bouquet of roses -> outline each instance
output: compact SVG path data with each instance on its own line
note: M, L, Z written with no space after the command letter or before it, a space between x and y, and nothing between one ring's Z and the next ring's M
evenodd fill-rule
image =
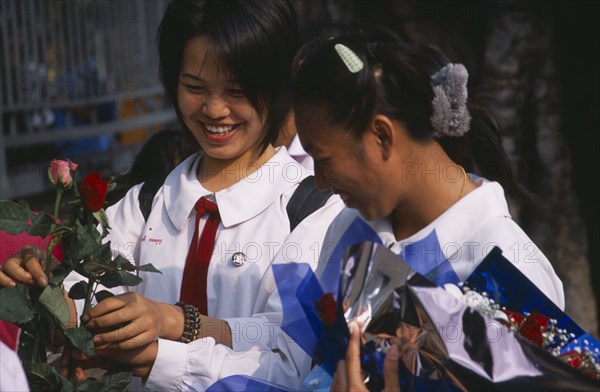
M366 224L357 219L337 244L318 279L308 265L297 264L275 265L273 269L283 306L283 328L319 365L305 381L306 389L327 390L331 384L332 366L330 362L343 357L348 333L345 321L357 320L362 323L363 341L361 360L365 381L371 391L383 390L383 360L390 343L402 345L399 367L400 383L403 390L463 391L472 389L593 390L598 390L598 364L600 360L600 344L580 328L503 256L499 248L494 248L465 282L461 282L448 261L442 257L423 258L413 249L426 249L443 256L434 231L420 243L408 245L399 257L382 246L378 237ZM323 311L324 302L327 309L336 311L334 317ZM328 350L330 354L324 357L321 353Z
M16 324L22 331L20 338L18 353L27 375L31 390L124 390L130 382L131 376L129 369L118 368L110 369L101 380L89 378L78 386L74 374L68 379L59 374L55 368L48 363L47 347L55 347L57 339L65 340L70 349L77 349L89 356L94 354L93 335L82 325L78 326L71 319L62 284L67 275L74 271L86 278L73 286L67 294L71 299L84 301L84 313L91 308L94 298L97 302L112 295L108 290L98 290L100 285L109 288L120 286L135 286L143 280L134 272L138 270L158 272L151 264L136 266L120 255L114 256L109 241L104 241L110 229L104 208L106 194L115 187L114 181L105 181L98 172L90 174L77 184L77 163L55 160L50 163L48 171L49 181L57 188L53 214L42 212L33 213L26 202L0 201L0 229L12 235L24 233L46 239L47 245L46 251L35 248L23 248L20 253L21 259L25 260L33 255L44 262L45 272L49 279L44 289L30 288L22 284L0 290L0 319ZM60 264L53 260L52 251L59 243L63 245L63 256ZM70 193L70 200L66 205L68 212L59 216L66 191Z
M384 353L390 342L404 345L399 363L400 385L408 390L439 390L448 391L482 389L502 390L519 389L552 391L597 390L598 343L580 328L507 260L503 257L499 248L494 248L465 282L434 280L444 275L432 270L427 277L413 271L406 274L404 283L388 285L392 277L385 272L392 266L406 263L386 248L372 243L362 243L349 248L342 264L342 283L340 289L340 300L346 302L348 319L360 319L364 324L363 368L370 376L368 387L372 390L381 390L383 386L383 365ZM573 361L574 353L578 354L579 361ZM358 273L361 269L368 272L363 276ZM356 267L350 268L356 261L360 261ZM436 268L445 268L441 262Z

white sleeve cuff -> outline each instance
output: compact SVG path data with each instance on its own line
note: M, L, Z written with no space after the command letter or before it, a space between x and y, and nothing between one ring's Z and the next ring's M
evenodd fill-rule
M181 381L185 372L187 362L188 352L187 345L183 343L162 339L158 339L158 350L156 358L147 381L143 390L158 391L166 391L181 390Z

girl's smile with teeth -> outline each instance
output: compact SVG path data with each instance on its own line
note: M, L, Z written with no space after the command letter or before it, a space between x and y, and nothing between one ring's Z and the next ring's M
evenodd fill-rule
M219 125L219 126L207 124L205 123L204 125L207 130L212 133L221 134L225 134L232 131L232 130L236 128L238 124L226 125Z
M177 100L182 119L201 147L202 151L212 159L226 160L239 159L243 161L255 159L256 154L260 155L264 137L267 130L265 126L266 116L261 116L245 94L235 75L228 74L222 71L228 68L219 60L212 59L209 55L210 44L207 36L199 36L189 40L185 45L177 88ZM208 55L211 60L206 61Z

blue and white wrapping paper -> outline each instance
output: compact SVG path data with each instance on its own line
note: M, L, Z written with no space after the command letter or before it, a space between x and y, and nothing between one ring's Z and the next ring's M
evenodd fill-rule
M205 392L238 392L242 391L249 392L289 392L290 390L286 387L247 376L236 375L232 376L229 376L222 379L211 385Z
M360 300L360 307L364 308L366 298L375 298L379 292L379 300L369 303L371 330L382 327L376 318L386 316L379 311L384 308L400 316L386 319L411 323L425 332L420 347L407 358L400 358L399 371L403 390L429 390L450 391L486 388L501 390L515 389L564 391L573 390L598 390L596 383L550 354L511 332L501 323L480 314L438 287L448 283L458 284L459 280L450 263L444 256L434 230L421 241L406 246L399 257L381 245L381 241L373 229L361 219L356 219L349 227L333 251L319 281L307 264L296 263L274 265L273 269L283 308L283 328L308 354L322 362L305 381L305 388L326 391L337 361L344 356L348 333L341 306L344 294L344 275L353 270L345 268L353 250L368 247L374 249L369 263L374 264L378 252L388 252L385 263L398 263L410 267L411 273L403 272L403 277L392 290L383 283L374 289L370 286ZM585 339L592 350L599 347L598 342L580 328L503 256L500 248L494 248L464 283L467 287L480 293L484 292L511 311L526 312L536 311L558 321L558 326L574 334L573 340L563 348L562 352L570 351ZM333 293L338 300L337 324L325 328L314 305L326 293ZM382 368L383 354L372 341L363 348L363 365L372 372ZM369 264L367 274L351 284L371 286L374 279L368 272L381 271ZM383 287L390 299L386 302L380 297ZM356 316L357 312L350 309L346 313Z
M515 335L499 322L480 314L438 287L426 287L413 284L409 280L407 287L414 299L413 305L425 311L430 325L425 327L429 338L440 341L446 351L449 363L444 366L469 389L491 388L497 390L577 391L597 391L599 386L589 378L544 350L532 344L524 338Z

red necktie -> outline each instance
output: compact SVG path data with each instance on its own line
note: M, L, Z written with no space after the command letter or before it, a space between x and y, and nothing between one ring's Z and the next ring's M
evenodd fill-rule
M194 235L189 250L184 271L180 295L180 300L198 307L201 314L207 315L207 275L210 262L214 249L216 233L219 223L219 214L217 205L206 198L202 197L197 202L195 206L196 214ZM207 214L209 215L201 236L199 236L199 224L200 218Z

